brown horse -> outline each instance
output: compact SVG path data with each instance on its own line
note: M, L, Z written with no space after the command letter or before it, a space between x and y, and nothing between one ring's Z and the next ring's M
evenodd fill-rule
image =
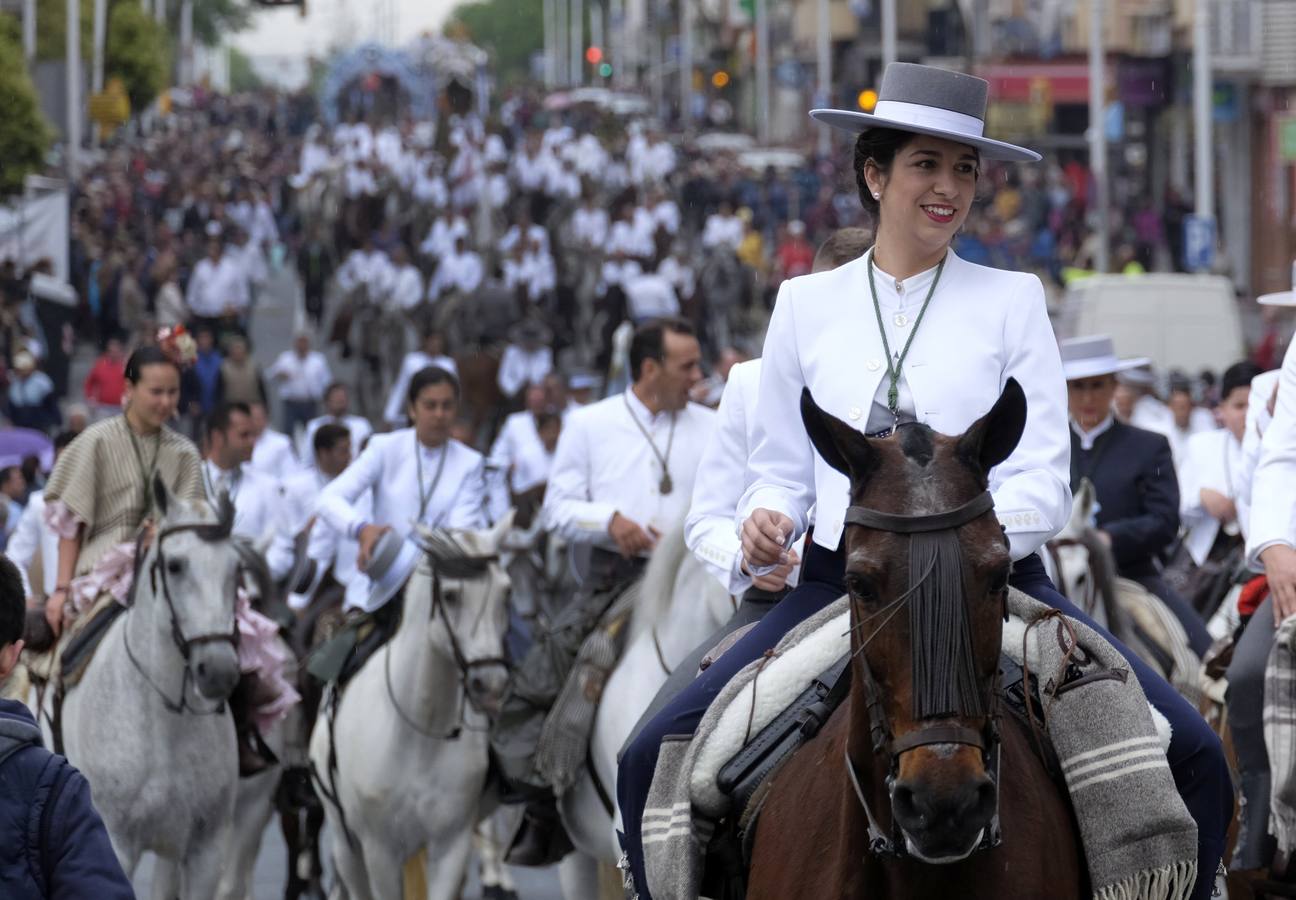
M920 424L902 425L888 438L871 439L818 408L806 390L801 413L812 442L827 463L850 477L852 505L846 516L846 584L851 600L852 656L849 695L822 733L795 755L774 778L757 826L747 898L767 898L1079 898L1090 893L1077 827L1065 796L1031 748L1031 736L1011 716L997 716L999 654L1010 564L1007 540L988 503L988 472L1012 453L1025 427L1026 403L1020 385L1010 379L995 406L960 437L943 436Z

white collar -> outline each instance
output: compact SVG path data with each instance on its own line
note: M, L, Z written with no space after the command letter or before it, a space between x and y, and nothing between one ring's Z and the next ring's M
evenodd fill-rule
M912 275L902 280L895 277L874 263L875 281L879 289L879 298L888 295L899 296L902 289L904 296L909 297L919 292L920 298L930 285L940 264ZM953 255L952 249L947 249L945 258L946 264ZM873 259L874 247L866 251L869 261Z
M654 425L659 419L671 415L665 411L653 414L648 408L638 397L635 393L632 386L626 387L625 396L633 416L643 422Z
M1114 423L1114 416L1110 412L1102 421L1090 431L1085 431L1074 418L1070 419L1072 431L1080 438L1081 448L1087 451L1092 449L1096 439L1111 428Z

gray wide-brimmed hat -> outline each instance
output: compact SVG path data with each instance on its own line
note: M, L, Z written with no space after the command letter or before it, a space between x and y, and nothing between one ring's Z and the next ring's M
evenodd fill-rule
M1067 381L1132 371L1151 364L1148 358L1121 359L1116 354L1112 338L1106 334L1073 338L1061 341L1059 345L1064 377Z
M984 136L989 83L978 77L930 66L908 63L890 63L884 72L874 110L871 114L853 110L815 109L809 113L814 119L837 128L857 133L873 128L890 128L948 139L975 147L984 158L1005 161L1039 161L1042 155L1031 150Z
M374 610L389 600L407 581L417 565L421 552L417 544L408 537L402 538L396 531L388 530L381 535L375 545L372 557L364 573L371 581L371 589L367 609Z

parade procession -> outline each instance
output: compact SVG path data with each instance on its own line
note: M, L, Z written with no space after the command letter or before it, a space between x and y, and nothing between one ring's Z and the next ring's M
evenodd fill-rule
M1296 4L1280 0L779 0L0 0L0 900L948 900L1264 900L1296 896Z

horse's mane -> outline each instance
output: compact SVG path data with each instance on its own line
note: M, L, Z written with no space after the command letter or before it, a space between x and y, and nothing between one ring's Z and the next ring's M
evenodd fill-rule
M478 578L485 574L493 557L473 554L456 537L453 532L443 529L429 530L421 529L416 537L419 545L428 558L435 572L444 578L457 579L469 579Z
M675 587L680 568L689 561L691 555L684 541L684 525L682 521L659 539L642 576L639 602L635 605L627 647L640 634L660 622L669 611L674 599ZM702 602L703 597L689 598L695 602Z

